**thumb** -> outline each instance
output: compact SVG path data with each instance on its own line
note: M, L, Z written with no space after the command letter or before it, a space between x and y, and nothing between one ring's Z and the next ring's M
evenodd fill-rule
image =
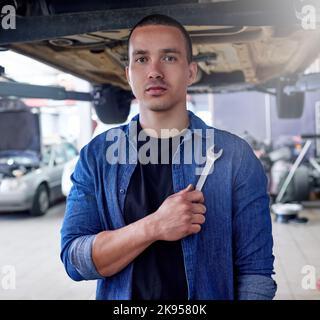
M181 191L178 192L178 194L185 193L193 190L194 188L192 184L189 184L186 188L181 190Z
M170 197L174 197L178 195L179 195L192 191L194 188L192 184L189 184L186 188L181 190L178 192L171 195Z

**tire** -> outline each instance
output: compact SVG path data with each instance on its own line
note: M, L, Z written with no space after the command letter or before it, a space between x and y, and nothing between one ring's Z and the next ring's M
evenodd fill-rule
M297 170L293 178L294 193L294 197L295 201L300 201L298 202L310 200L309 199L309 198L311 190L311 184L309 178L309 170L307 166L303 165L301 165Z
M301 118L302 114L303 114L304 104L305 97L304 92L299 92L291 93L289 96L288 94L284 92L284 88L285 84L281 82L279 82L277 90L276 100L277 110L278 117L282 119L290 119Z
M306 201L310 198L309 197L311 190L311 185L309 179L309 170L307 166L303 165L301 165L296 171L283 197L281 202L299 202ZM286 177L288 173L288 171L282 178L280 183L279 186L282 186Z
M131 92L122 89L111 85L104 85L95 88L94 93L94 98L93 102L97 116L103 123L108 124L117 124L125 122L127 120L130 110L131 103L133 96Z
M37 189L34 198L32 207L30 211L30 215L33 216L41 216L45 215L48 209L49 209L50 203L48 190L45 184L41 184Z

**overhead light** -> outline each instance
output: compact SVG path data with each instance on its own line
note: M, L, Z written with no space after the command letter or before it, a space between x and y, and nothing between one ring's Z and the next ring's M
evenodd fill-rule
M70 39L64 38L57 38L59 39L55 39L49 40L49 43L55 46L62 47L68 47L73 46L74 42L75 41Z

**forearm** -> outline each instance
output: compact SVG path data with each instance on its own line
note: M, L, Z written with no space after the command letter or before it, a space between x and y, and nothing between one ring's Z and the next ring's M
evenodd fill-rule
M111 276L121 271L152 243L158 240L175 241L200 231L201 229L200 225L204 223L205 206L203 204L203 194L198 191L190 191L189 187L167 198L157 211L129 225L119 229L110 231L105 231L92 235L84 235L74 240L69 249L69 259L72 265L83 278L88 280Z
M111 276L117 273L127 266L131 262L150 245L157 240L155 229L154 219L152 215L148 215L148 216L122 228L111 231L104 231L96 235L96 237L92 247L92 258L97 271L103 276Z

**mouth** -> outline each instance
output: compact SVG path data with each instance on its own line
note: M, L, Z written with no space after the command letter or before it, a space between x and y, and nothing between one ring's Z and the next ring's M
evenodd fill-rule
M147 88L146 91L147 94L153 96L159 96L163 94L167 91L167 88L162 86L151 86Z

